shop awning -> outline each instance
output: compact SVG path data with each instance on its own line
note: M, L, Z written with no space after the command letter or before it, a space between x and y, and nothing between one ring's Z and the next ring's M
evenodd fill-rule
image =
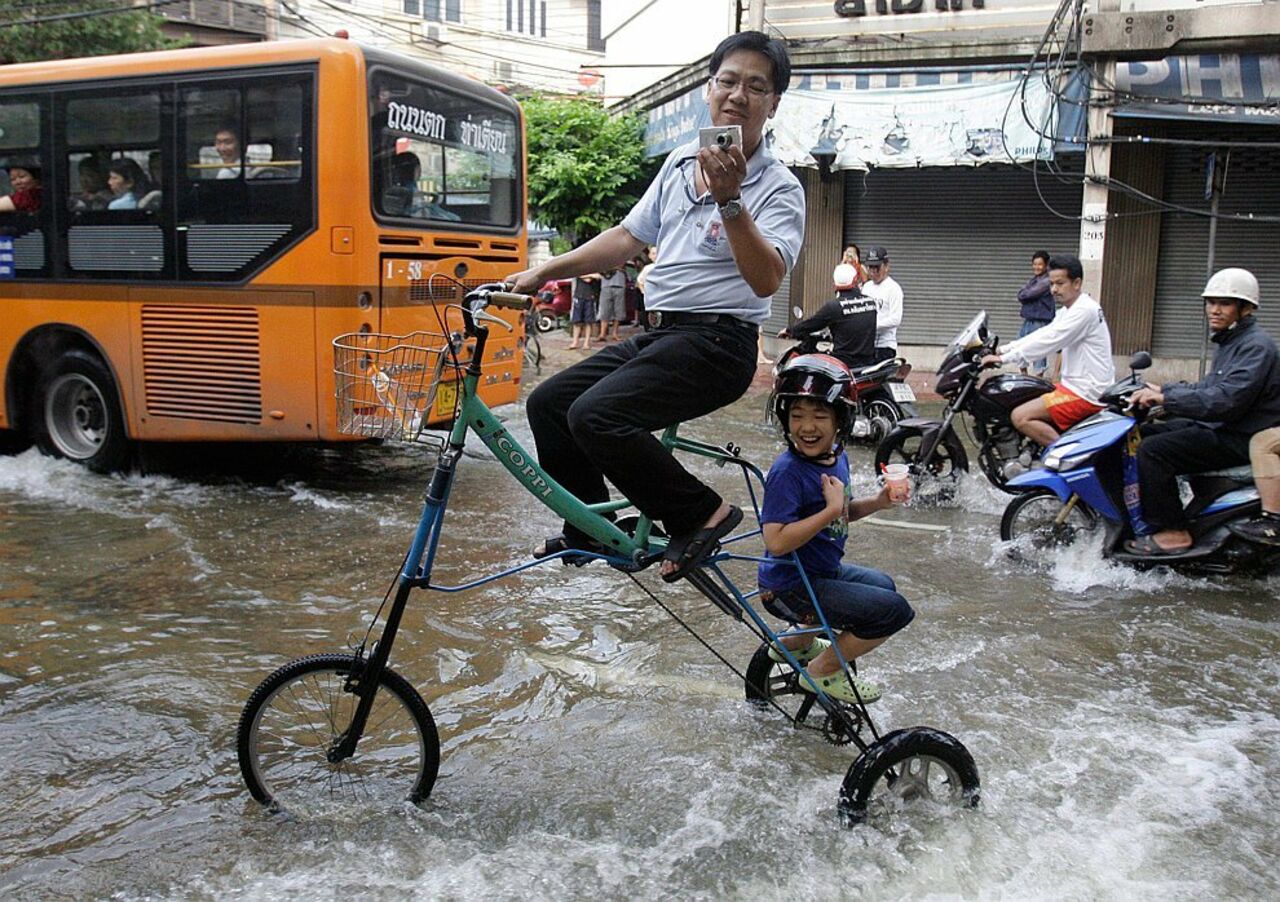
M1078 137L1083 133L1082 105L1056 104L1041 72L1024 81L1021 70L1009 69L955 69L858 71L799 74L783 97L776 115L769 123L773 153L789 166L817 166L810 152L827 129L839 149L833 169L970 165L1048 159L1070 146L1062 144L1063 136ZM658 156L694 139L698 128L711 124L702 86L650 111L646 137L648 155ZM1061 89L1083 95L1083 80L1075 78Z

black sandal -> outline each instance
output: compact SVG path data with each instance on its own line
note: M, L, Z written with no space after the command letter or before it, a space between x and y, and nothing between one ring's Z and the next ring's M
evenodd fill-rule
M541 549L536 549L532 556L536 559L543 559L563 552L580 551L598 554L605 554L605 548L597 542L588 538L578 539L573 539L561 534L550 538L545 541ZM584 555L567 554L560 558L562 564L581 567L591 562L594 558Z
M717 523L699 530L686 536L673 538L668 544L663 559L676 563L676 569L661 576L665 582L671 583L683 578L692 570L700 565L718 549L720 540L726 536L741 523L743 516L741 509L731 505L727 514Z

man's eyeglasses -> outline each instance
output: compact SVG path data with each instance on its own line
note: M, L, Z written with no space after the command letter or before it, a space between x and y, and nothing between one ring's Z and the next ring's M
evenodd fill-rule
M717 75L711 78L712 85L727 94L733 94L740 85L744 86L749 95L758 98L764 97L773 93L772 87L762 82L748 82L744 83L730 77Z

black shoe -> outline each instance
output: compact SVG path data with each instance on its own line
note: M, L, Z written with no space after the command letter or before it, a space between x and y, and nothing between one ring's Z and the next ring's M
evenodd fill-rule
M1280 515L1265 513L1245 521L1229 523L1227 528L1235 535L1247 541L1255 543L1276 546L1280 546Z

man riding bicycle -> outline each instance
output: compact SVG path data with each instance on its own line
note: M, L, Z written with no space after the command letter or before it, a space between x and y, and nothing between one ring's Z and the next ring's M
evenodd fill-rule
M798 180L768 152L762 134L790 80L790 61L784 44L759 32L742 32L724 39L711 56L707 98L714 126L741 126L742 146L699 148L697 141L672 151L643 197L621 223L569 252L509 278L516 292L530 292L548 280L619 267L653 243L663 252L646 277L646 307L656 328L609 347L541 383L528 398L527 408L541 466L564 487L588 504L608 501L607 478L643 513L662 522L670 539L661 575L675 582L699 564L740 521L743 514L688 472L654 437L653 431L707 414L741 397L755 375L758 327L769 315L770 300L800 252L804 231L804 196ZM592 540L568 525L535 553L541 556L575 548L593 548Z

